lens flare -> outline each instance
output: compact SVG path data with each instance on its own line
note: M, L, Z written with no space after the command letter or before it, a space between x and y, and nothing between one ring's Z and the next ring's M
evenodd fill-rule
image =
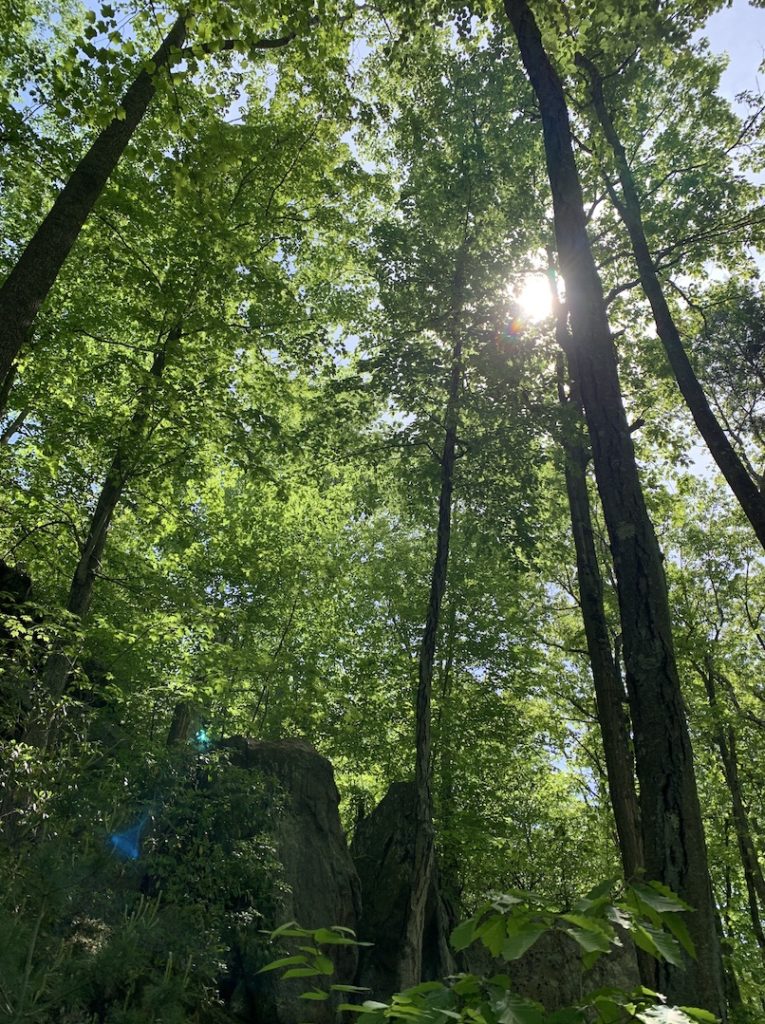
M550 317L553 310L550 282L546 274L537 273L525 275L521 280L518 287L513 291L514 298L518 304L522 319L528 323L538 323Z

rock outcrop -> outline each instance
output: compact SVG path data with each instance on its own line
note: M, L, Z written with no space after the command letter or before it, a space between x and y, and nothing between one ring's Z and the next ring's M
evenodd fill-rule
M401 938L405 929L409 895L409 871L414 840L414 784L399 782L392 784L382 801L357 827L351 850L361 883L362 911L359 923L359 938L375 944L361 952L357 984L369 987L376 998L386 998L399 987L396 975ZM427 926L423 946L423 980L440 979L458 969L486 977L498 974L509 975L516 993L541 1003L551 1012L577 1002L584 992L604 986L634 988L639 982L635 950L626 935L623 947L600 959L588 973L582 973L580 949L574 941L561 932L545 933L523 957L510 963L493 958L480 944L471 947L454 962L447 948L448 935L457 920L435 883L430 895Z
M360 904L359 880L350 856L338 812L339 799L331 764L307 743L295 740L258 742L238 737L225 741L233 765L257 771L273 783L278 808L271 830L277 859L281 862L284 892L279 898L274 927L293 920L306 929L339 925L357 930ZM299 999L301 993L314 987L314 979L280 981L275 973L258 974L256 966L240 956L229 980L229 1008L249 1024L327 1024L335 1020L335 1001L322 1002ZM337 968L331 982L352 984L358 967L356 946L335 947L331 954Z
M589 971L583 973L580 948L575 941L560 931L553 931L543 935L525 955L517 960L508 962L493 957L479 943L471 947L462 954L462 969L480 976L489 977L498 974L505 974L511 979L513 991L526 998L535 1000L542 1004L549 1013L577 1003L587 992L603 987L621 988L630 990L640 984L635 949L626 935L621 949L617 948L606 956L601 957Z
M411 866L414 848L415 816L415 791L413 782L395 782L372 813L357 824L351 850L361 884L361 912L358 931L358 939L374 944L361 950L357 984L370 988L375 998L386 998L400 989L400 951L409 911ZM423 980L439 979L453 973L455 965L448 948L449 915L436 879L431 887L428 900L422 962Z

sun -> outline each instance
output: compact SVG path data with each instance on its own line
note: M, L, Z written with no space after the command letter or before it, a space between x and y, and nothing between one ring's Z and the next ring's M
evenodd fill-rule
M552 298L549 279L544 273L532 273L523 276L515 286L511 288L511 293L518 304L521 317L528 322L538 323L550 317L553 311Z

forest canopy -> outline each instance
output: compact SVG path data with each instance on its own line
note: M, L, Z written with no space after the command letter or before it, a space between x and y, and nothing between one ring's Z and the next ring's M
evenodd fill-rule
M520 957L560 912L587 957L635 911L651 919L633 930L641 996L543 1018L505 995L501 1010L468 987L445 989L454 1003L374 1011L390 1019L499 1021L762 1020L765 988L765 294L762 288L765 97L755 88L729 103L719 89L726 61L712 49L704 26L723 3L704 0L488 0L475 4L301 0L285 3L3 0L0 16L0 676L0 1020L33 1022L256 1021L238 1011L224 984L247 941L277 927L285 861L266 824L284 811L278 795L230 754L232 740L308 743L333 765L343 827L352 838L395 783L410 783L413 844L405 865L406 915L392 973L400 990L431 980L433 892L443 936L479 938L487 901L511 892L505 938ZM696 1017L645 1016L638 1000L688 1008ZM250 954L253 973L269 959L267 944Z

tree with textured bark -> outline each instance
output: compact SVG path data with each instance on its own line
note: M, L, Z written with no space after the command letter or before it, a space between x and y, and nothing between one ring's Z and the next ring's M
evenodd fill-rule
M561 439L564 456L564 472L577 564L577 582L594 686L598 719L603 742L609 793L614 815L625 879L635 879L645 870L637 793L635 788L634 761L630 745L630 723L624 704L626 696L617 658L613 648L604 605L602 581L595 544L587 481L588 450L581 419L581 402L577 382L565 371L564 354L571 351L571 339L568 329L565 309L555 294L556 339L562 352L558 356L558 393L562 416Z
M682 395L709 450L748 518L761 544L765 547L765 499L714 413L692 366L657 272L644 227L641 201L624 146L619 136L605 96L603 76L594 62L582 53L577 53L576 61L587 77L591 104L613 160L621 191L621 197L610 183L609 193L628 232L642 288L651 306L657 331Z
M475 81L490 82L490 89L511 96L519 81L505 82L494 72L493 55L470 48L462 59L445 39L439 40L440 52L431 41L418 38L419 53L412 92L397 96L396 156L410 168L402 188L401 206L406 212L405 225L389 224L378 229L384 306L398 332L423 334L417 354L410 340L403 347L404 358L412 361L394 386L405 408L411 401L425 423L424 406L436 417L437 428L428 427L429 448L438 464L438 488L435 545L424 624L418 645L415 708L415 755L416 829L407 925L400 956L400 984L413 984L421 979L426 908L432 893L438 891L434 829L432 713L434 676L447 585L458 457L464 453L469 463L470 439L462 439L463 404L470 389L466 382L467 365L480 393L479 374L504 371L501 352L497 364L477 365L478 351L486 346L487 326L496 312L492 290L509 270L505 239L509 219L521 209L520 167L524 158L516 155L515 139L509 132L490 140L482 128L493 94L476 95L473 91ZM426 338L442 379L445 395L440 409L430 386L426 397L416 391L433 372L431 361L416 365L426 352ZM391 353L382 353L379 361L392 367L400 358L401 342L390 340ZM526 230L526 217L513 218L512 228L519 233ZM509 200L504 210L494 206L498 195ZM441 81L433 81L433 65L441 68ZM423 290L422 275L432 284ZM495 381L488 381L488 389L499 387ZM472 424L467 435L479 433ZM474 408L470 417L481 417Z
M535 17L525 0L506 0L505 9L517 38L522 59L540 106L548 173L552 191L555 231L562 275L565 279L572 338L572 373L579 386L592 447L594 469L611 544L617 581L627 679L633 723L646 874L676 890L695 910L686 920L696 948L696 960L688 960L683 971L660 964L659 988L676 1001L696 1001L715 1013L725 1014L721 960L692 753L674 653L667 590L658 543L646 509L620 389L614 345L606 313L604 295L588 238L582 190L574 156L567 105L560 79L547 54Z

